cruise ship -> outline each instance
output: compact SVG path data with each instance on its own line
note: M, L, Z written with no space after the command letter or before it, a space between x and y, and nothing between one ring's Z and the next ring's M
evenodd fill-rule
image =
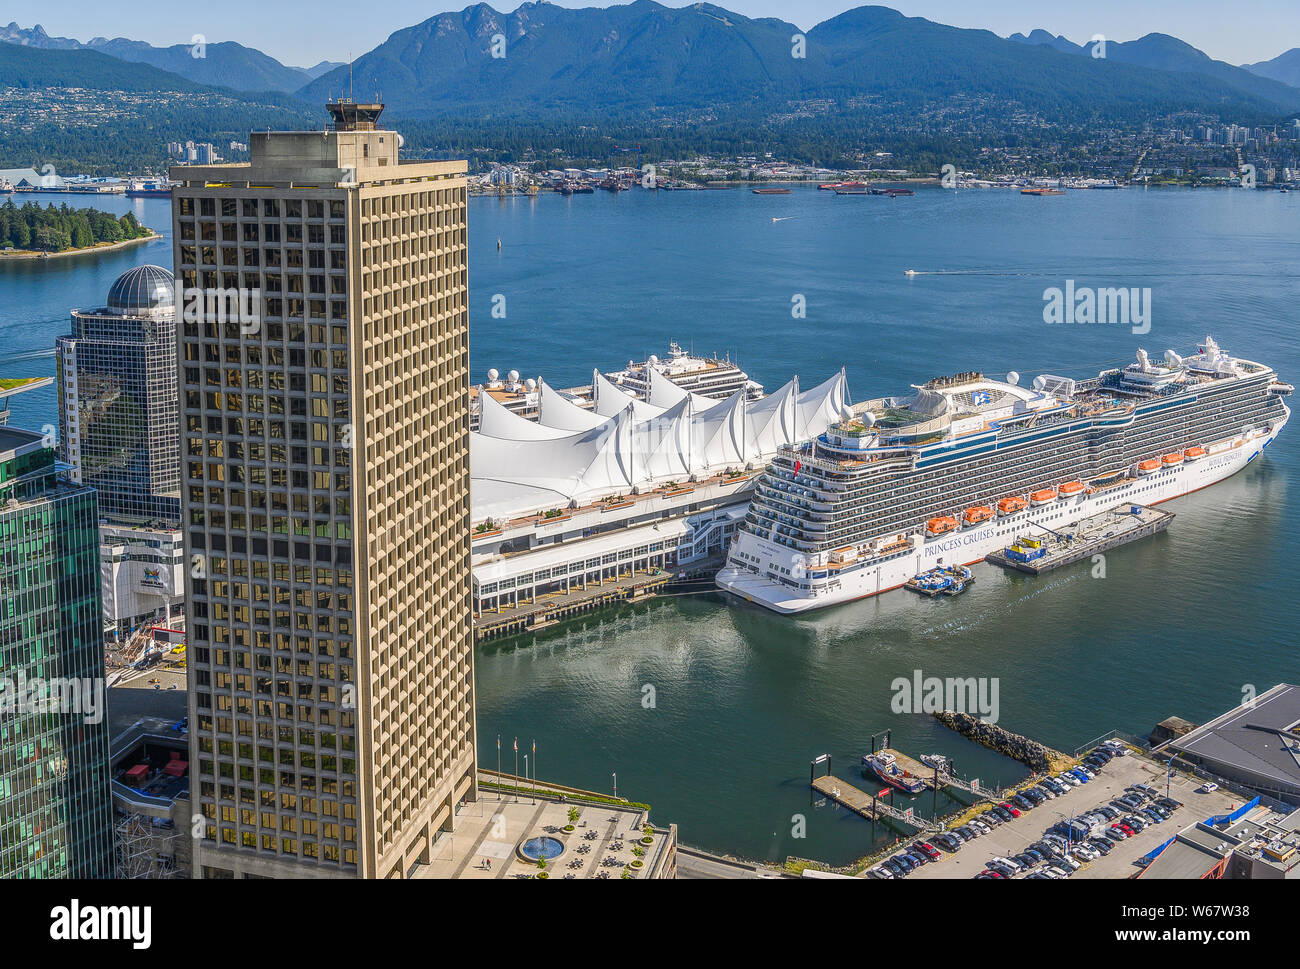
M831 606L898 588L914 575L940 565L971 565L1019 535L1044 531L1126 503L1149 505L1194 492L1240 471L1276 438L1291 414L1283 399L1293 391L1269 366L1229 356L1210 337L1186 359L1169 350L1160 364L1139 349L1136 362L1083 381L1043 374L1024 388L1015 373L999 381L971 372L914 385L914 396L869 401L808 443L782 447L758 481L746 517L734 537L716 584L725 592L786 615Z

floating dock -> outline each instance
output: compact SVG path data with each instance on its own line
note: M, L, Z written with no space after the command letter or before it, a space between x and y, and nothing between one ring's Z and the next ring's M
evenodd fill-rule
M1125 504L1069 524L1056 531L1039 525L1041 534L1020 537L1010 546L987 555L985 562L1032 575L1039 575L1165 530L1173 520L1174 514L1149 506Z
M822 775L812 779L811 786L816 792L872 821L889 819L906 824L920 831L928 830L932 822L898 809L887 803L888 797L874 799L874 812L872 796L844 780L830 775Z

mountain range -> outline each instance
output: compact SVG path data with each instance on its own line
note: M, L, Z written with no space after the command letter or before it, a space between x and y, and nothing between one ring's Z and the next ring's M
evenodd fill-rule
M323 74L340 66L337 62L323 61L311 68L289 67L260 51L232 42L206 44L198 50L194 44L181 44L159 48L143 42L121 38L109 39L97 37L84 44L71 38L50 37L39 24L27 30L12 21L7 27L0 28L0 41L45 50L93 50L124 61L144 64L170 72L197 83L229 88L238 91L276 91L291 93Z
M870 140L910 138L913 151L936 151L936 138L959 139L966 150L1001 139L1059 140L1067 128L1080 137L1101 127L1137 131L1153 119L1179 115L1250 124L1278 123L1300 114L1300 49L1244 68L1219 61L1166 33L1106 44L1105 55L1041 29L1004 38L986 30L950 27L879 6L857 7L804 31L778 18L748 18L707 2L670 8L649 0L608 7L573 9L528 1L507 15L482 2L397 31L349 65L323 62L310 68L289 67L262 52L234 42L157 47L135 40L95 38L85 43L12 24L0 29L0 86L64 90L189 92L222 104L222 126L199 109L159 99L153 110L190 138L243 140L237 126L244 113L273 125L285 118L320 123L322 102L341 95L383 99L392 118L401 120L412 149L462 153L505 144L521 149L545 143L598 156L601 142L654 139L684 150L720 150L771 141L825 160ZM57 143L57 124L46 121L23 137L22 150L35 150L38 136ZM136 144L159 140L143 113ZM0 123L0 148L16 143Z
M871 96L937 98L964 92L1018 101L1050 113L1090 101L1102 112L1147 99L1167 107L1181 101L1191 108L1237 98L1259 110L1288 112L1300 102L1300 47L1268 61L1238 67L1214 59L1169 34L1153 33L1129 42L1107 41L1104 58L1093 58L1092 47L1040 29L1002 39L988 31L948 27L882 7L859 7L807 30L803 57L791 56L796 26L774 18L751 19L707 3L672 9L649 0L623 5L575 10L532 1L505 15L482 3L400 30L349 66L325 60L309 68L287 66L259 50L229 41L204 45L200 57L190 43L161 47L125 38L80 40L51 36L39 25L26 29L13 22L0 30L0 41L45 50L93 50L124 61L146 64L201 84L252 92L281 91L313 102L351 90L383 93L393 115L434 117L470 109L504 111L588 109L595 103L631 110L691 107L770 108L772 101ZM1037 48L1107 61L1093 68L1043 58ZM1196 77L1183 92L1165 76L1125 73L1118 65ZM504 35L506 57L491 57L492 37Z

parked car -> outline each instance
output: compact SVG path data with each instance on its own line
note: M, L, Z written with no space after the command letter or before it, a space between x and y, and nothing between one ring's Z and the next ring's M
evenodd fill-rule
M1116 842L1121 842L1127 839L1131 835L1123 830L1120 825L1116 824L1106 829L1105 836Z
M1049 874L1054 874L1061 878L1066 878L1073 872L1070 870L1062 868L1054 862L1053 864L1048 866L1046 870Z
M883 867L878 867L868 870L868 877L878 879L893 879L894 875L887 869Z
M1111 842L1102 837L1089 838L1088 844L1104 856L1109 853L1113 846Z
M1218 786L1217 783L1211 782L1207 782L1197 789L1201 793L1211 793L1218 790Z
M989 862L990 869L1006 878L1010 878L1014 876L1016 872L1013 868L999 862L994 862Z
M1021 811L1031 810L1037 804L1022 794L1018 793L1008 799L1010 804L1013 805Z
M919 841L913 844L913 849L922 853L932 861L939 860L941 854L931 844Z

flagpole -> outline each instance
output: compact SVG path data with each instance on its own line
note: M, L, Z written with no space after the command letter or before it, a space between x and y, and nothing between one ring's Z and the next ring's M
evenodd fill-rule
M536 743L535 738L532 741L532 751L533 759L532 763L533 779L533 795L531 803L535 803L536 796L537 782L536 753Z
M516 737L514 742L515 764L514 772L516 783L516 803L518 800L518 790L519 786L518 769L518 750L517 739Z
M496 744L498 759L498 768L497 772L498 784L497 788L498 798L499 802L501 799L501 792L499 783L501 772L501 746L500 735L498 735Z

